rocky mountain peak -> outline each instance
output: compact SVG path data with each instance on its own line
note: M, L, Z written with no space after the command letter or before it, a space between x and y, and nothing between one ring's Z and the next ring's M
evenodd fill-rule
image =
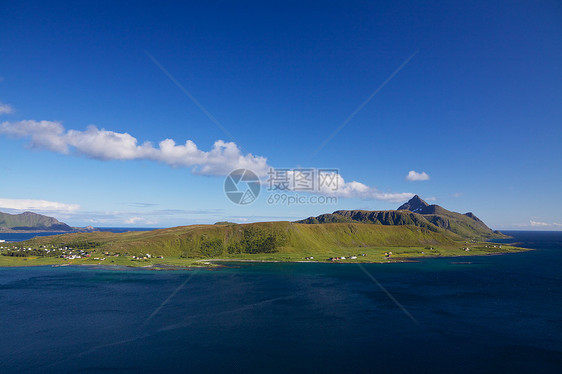
M427 203L417 195L413 196L410 200L399 207L398 210L408 210L417 213L421 213L430 205Z

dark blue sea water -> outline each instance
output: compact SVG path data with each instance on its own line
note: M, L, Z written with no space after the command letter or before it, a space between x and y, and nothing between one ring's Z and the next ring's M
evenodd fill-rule
M4 233L0 232L0 240L4 240L7 242L15 242L27 240L39 236L43 236L58 235L62 232L51 232L29 233ZM130 231L147 231L154 230L151 228L133 228L111 227L106 227L102 228L96 228L98 231L120 233Z
M560 373L562 365L562 232L511 232L517 242L538 250L524 253L482 257L427 260L415 263L365 265L373 280L354 264L248 264L231 266L220 270L168 271L114 270L78 267L0 268L0 373L145 372L219 372L408 373ZM379 282L404 309L406 313L374 282Z

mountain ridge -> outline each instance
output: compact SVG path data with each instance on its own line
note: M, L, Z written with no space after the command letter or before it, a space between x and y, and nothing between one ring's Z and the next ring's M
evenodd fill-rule
M444 233L458 240L463 238L478 239L506 238L501 232L492 230L481 220L471 212L463 214L450 211L436 204L431 205L416 195L407 202L403 204L396 210L375 211L357 210L339 210L332 213L324 214L314 217L309 217L303 220L296 221L297 223L314 224L345 222L349 223L353 222L386 225L412 225L424 228L434 232Z
M73 228L66 224L57 220L56 218L28 211L20 214L12 214L0 212L0 231L54 231L68 232L73 230Z

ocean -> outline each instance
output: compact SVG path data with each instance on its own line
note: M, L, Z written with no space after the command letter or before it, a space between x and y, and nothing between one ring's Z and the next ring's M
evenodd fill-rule
M562 232L520 232L508 232L520 246L538 249L528 252L493 256L431 259L410 263L356 265L352 264L278 263L232 263L218 270L156 271L123 268L67 267L0 268L0 373L208 372L269 373L303 372L310 373L559 373L562 365Z

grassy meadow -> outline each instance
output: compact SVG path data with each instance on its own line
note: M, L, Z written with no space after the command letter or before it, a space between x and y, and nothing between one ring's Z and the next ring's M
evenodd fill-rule
M212 266L220 261L310 261L329 262L333 258L342 258L336 262L383 262L410 261L422 257L485 255L521 251L525 249L470 240L458 241L456 237L414 226L388 226L358 223L332 223L311 225L287 222L265 222L240 225L236 224L196 225L141 232L112 233L108 232L77 233L43 237L39 237L23 242L8 244L19 249L11 249L12 256L0 255L0 266L21 266L70 264L75 265L104 265L160 268ZM74 254L82 257L69 259L60 258L60 254Z

